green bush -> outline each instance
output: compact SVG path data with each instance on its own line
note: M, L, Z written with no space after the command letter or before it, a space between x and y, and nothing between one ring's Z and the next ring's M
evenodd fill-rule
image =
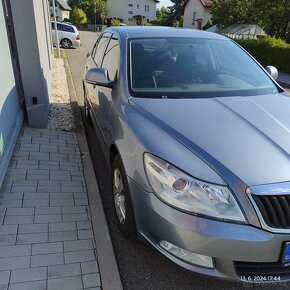
M252 55L259 63L265 67L269 65L275 66L278 70L283 72L290 73L290 45L284 41L280 39L275 39L277 38L267 36L263 39L259 40L247 40L243 39L240 40L236 39L234 40Z
M120 21L120 20L116 18L112 18L111 22L111 26L119 26L121 22Z

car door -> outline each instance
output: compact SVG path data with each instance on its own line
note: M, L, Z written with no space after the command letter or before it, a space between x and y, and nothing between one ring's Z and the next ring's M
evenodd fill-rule
M87 98L93 117L93 121L99 134L99 131L103 142L103 149L105 149L106 139L106 126L104 120L104 115L100 107L102 103L102 96L101 99L99 93L100 86L91 85L86 83L86 90ZM94 46L93 50L87 58L86 71L92 68L97 67L101 67L105 53L111 37L113 33L107 32L101 35Z
M118 86L119 73L120 63L120 58L121 54L119 41L118 37L115 32L111 37L105 52L101 67L107 69L110 80L114 81L114 88L102 87L98 87L97 96L99 103L99 107L102 115L103 121L102 133L104 138L105 143L107 148L111 145L112 137L112 128L110 120L110 116L113 102L117 99L119 91Z

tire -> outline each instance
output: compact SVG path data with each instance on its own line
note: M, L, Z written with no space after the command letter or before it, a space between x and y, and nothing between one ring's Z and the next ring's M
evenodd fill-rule
M92 118L91 118L89 105L87 99L86 93L85 91L85 87L83 88L84 90L84 112L86 121L89 126L92 126L93 125Z
M61 48L68 49L72 47L72 42L68 39L65 38L61 40L60 45L63 47Z
M116 155L112 163L111 170L111 179L113 198L115 219L119 229L123 235L125 237L130 240L135 240L137 236L136 231L136 227L134 214L130 196L128 183L127 178L123 164L120 155Z

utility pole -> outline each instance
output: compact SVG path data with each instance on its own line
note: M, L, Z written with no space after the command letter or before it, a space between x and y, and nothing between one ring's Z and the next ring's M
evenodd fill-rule
M96 33L96 21L97 16L96 12L97 14L96 3L95 1L94 15L94 18L95 22L94 27L95 29L94 29Z
M56 33L55 37L56 41L57 57L58 59L60 56L60 54L59 39L57 27L56 14L56 9L55 0L52 0L53 7L54 23L55 35Z

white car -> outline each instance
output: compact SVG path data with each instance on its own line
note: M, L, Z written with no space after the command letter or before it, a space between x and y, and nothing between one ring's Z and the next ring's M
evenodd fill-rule
M78 30L74 25L66 24L68 23L57 22L57 31L60 45L64 48L78 47L82 45L80 38L80 35ZM55 26L54 22L52 22L52 30L53 44L56 45L56 41Z

